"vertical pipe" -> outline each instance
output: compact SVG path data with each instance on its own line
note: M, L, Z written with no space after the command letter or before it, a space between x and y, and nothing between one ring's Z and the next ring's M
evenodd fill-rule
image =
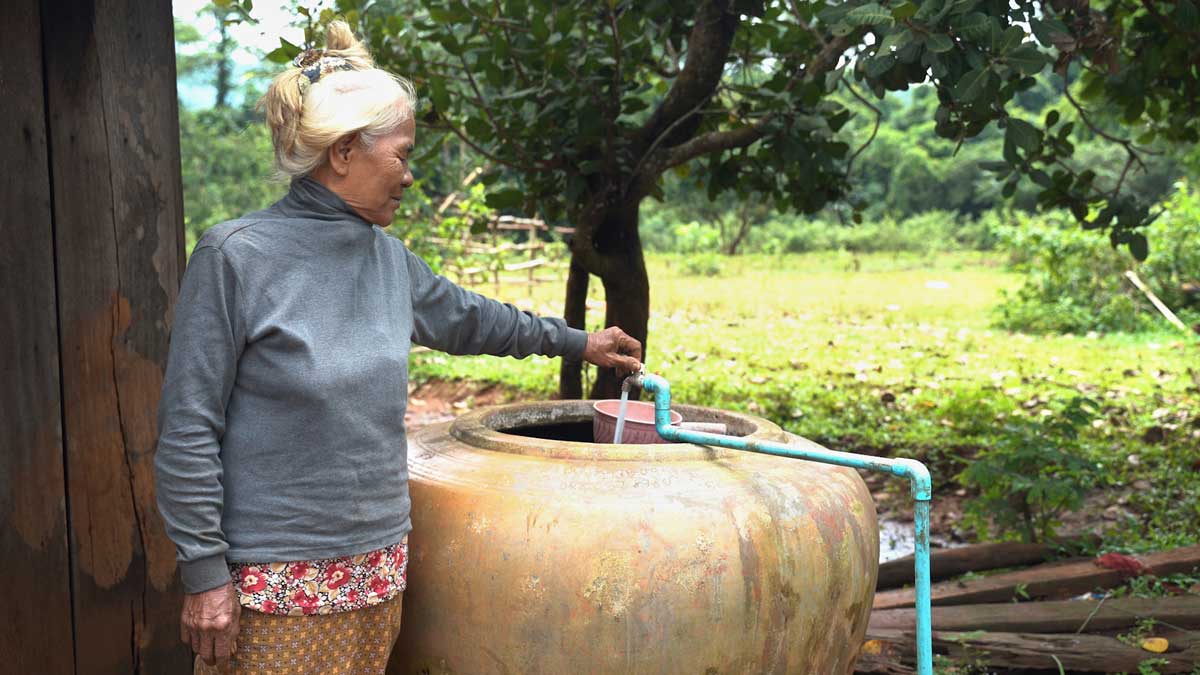
M915 560L916 620L916 631L918 666L918 675L933 675L932 660L931 594L929 528L931 503L929 499L917 499L914 504L915 547L914 556Z
M932 675L931 601L929 559L929 529L932 482L927 468L920 462L908 458L890 459L828 450L820 447L803 448L762 441L750 441L737 437L688 430L670 425L670 386L666 380L656 375L639 373L626 379L623 389L629 386L639 386L655 394L655 423L658 434L666 440L729 448L861 469L885 472L908 479L914 501L915 584L916 588L917 650L918 675Z

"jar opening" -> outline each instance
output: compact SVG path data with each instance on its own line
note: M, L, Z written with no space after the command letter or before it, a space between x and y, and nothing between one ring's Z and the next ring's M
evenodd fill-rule
M668 443L653 445L596 443L593 436L593 401L548 401L516 404L484 409L461 416L450 425L450 434L472 447L518 454L563 458L622 460L647 459L709 459L735 452L684 443ZM720 423L726 425L728 435L776 440L782 436L782 430L767 420L733 412L693 406L680 405L673 408L682 414L684 422Z

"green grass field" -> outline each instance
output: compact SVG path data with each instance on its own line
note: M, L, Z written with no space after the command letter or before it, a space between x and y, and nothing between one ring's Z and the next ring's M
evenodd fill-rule
M1008 419L1046 416L1060 402L1082 393L1102 404L1102 413L1079 439L1077 451L1097 466L1098 507L1118 505L1108 543L1133 549L1194 542L1200 539L1200 506L1192 496L1200 492L1200 348L1175 333L1091 336L1032 336L991 329L991 311L1001 289L1014 287L1021 279L1005 271L998 260L973 253L922 258L890 255L855 256L834 253L779 257L750 256L725 259L717 276L689 276L682 257L653 256L649 260L652 310L647 367L669 379L677 401L756 413L834 449L920 457L930 463L942 488L954 489L953 478L980 449L993 446ZM422 353L414 357L412 379L462 379L505 384L533 397L552 396L557 387L557 361L541 358L518 360ZM561 314L562 284L542 284L530 299L525 286L476 288L481 292L551 316ZM594 279L588 327L598 328L603 316L602 291Z

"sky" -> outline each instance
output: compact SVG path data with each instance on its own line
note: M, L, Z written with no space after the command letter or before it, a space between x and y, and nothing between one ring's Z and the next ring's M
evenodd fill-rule
M246 22L229 26L229 33L242 48L233 54L235 78L252 68L275 65L265 61L263 55L279 46L279 38L283 37L294 44L303 44L303 30L289 25L294 15L290 3L261 1L255 2L252 16L259 23L253 24ZM173 13L175 18L195 26L204 37L215 40L216 25L211 15L199 13L212 0L173 0ZM190 108L206 108L214 104L215 90L210 83L179 81L177 85L181 103Z
M243 23L230 26L230 34L238 43L265 53L279 46L279 38L284 37L296 45L303 42L303 33L301 29L289 26L289 22L295 15L291 9L291 3L260 1L254 3L254 8L250 15L259 22L255 24ZM199 11L210 3L210 0L174 0L173 5L174 17L197 27L201 33L206 35L215 30L215 23L209 15L197 16ZM239 62L248 65L256 64L257 58L246 51L238 54Z

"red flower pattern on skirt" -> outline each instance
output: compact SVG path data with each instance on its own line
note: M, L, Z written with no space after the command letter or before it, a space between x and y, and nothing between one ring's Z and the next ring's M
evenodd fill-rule
M264 563L230 563L231 573L243 607L270 614L293 615L327 614L357 609L389 600L406 589L408 553L407 537L402 542L360 555L319 560Z

